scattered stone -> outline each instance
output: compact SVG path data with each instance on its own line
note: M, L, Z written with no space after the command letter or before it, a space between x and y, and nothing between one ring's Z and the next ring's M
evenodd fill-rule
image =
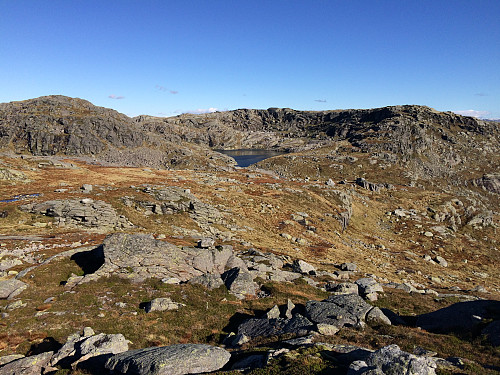
M117 374L158 375L173 375L196 374L215 371L220 369L229 361L231 354L224 349L202 344L179 344L169 346L132 350L115 355L108 359L105 365L106 369Z
M326 290L335 294L358 294L358 292L359 288L357 284L349 282L345 282L341 283L327 284L326 289Z
M322 323L320 323L316 325L316 328L319 333L326 336L332 336L336 334L340 329L340 328L334 325Z
M210 238L203 238L198 241L197 246L199 248L209 248L213 247L215 243L214 239Z
M435 262L440 265L444 267L447 267L448 266L448 262L442 257L440 256L436 256L434 259Z

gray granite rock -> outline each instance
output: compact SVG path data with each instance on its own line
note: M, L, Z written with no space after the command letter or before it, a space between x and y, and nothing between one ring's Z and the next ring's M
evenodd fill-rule
M221 348L211 346L202 344L180 344L168 346L140 349L124 352L111 357L106 363L105 368L116 374L139 375L173 375L196 374L215 371L223 367L229 360L231 356L229 352Z
M251 274L239 268L234 268L225 272L222 276L224 283L229 291L237 297L241 299L245 298L246 295L255 295L258 289L258 285L254 282Z

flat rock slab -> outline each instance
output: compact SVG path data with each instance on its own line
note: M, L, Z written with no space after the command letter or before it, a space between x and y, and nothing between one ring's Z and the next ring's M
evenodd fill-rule
M301 336L309 333L313 330L314 326L312 322L299 314L296 314L293 318L289 319L278 318L276 319L254 319L256 318L249 319L241 324L238 328L238 333L246 336L252 339L259 337L280 336L289 333Z
M229 360L232 355L224 349L203 344L179 344L176 345L133 350L118 354L108 359L106 363L105 368L117 374L138 375L172 375L195 374L215 371L223 367Z
M16 296L22 292L22 291L28 287L28 285L21 281L16 279L10 279L8 280L0 280L0 299L10 299Z

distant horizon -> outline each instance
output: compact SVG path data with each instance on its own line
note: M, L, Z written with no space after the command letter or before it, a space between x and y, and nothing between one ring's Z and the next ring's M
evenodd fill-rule
M427 107L440 112L450 112L467 117L471 117L483 120L496 121L500 121L500 118L494 118L482 117L473 110L456 111L446 110L439 110L428 105L422 104L392 104L379 107L361 108L331 108L319 110L303 110L290 107L279 107L257 108L242 108L226 109L222 110L216 109L214 111L200 112L192 111L194 112L186 112L165 116L144 113L132 116L122 112L114 108L93 103L92 101L82 97L73 97L61 94L51 94L47 95L42 95L37 97L18 100L13 100L5 102L1 102L0 104L6 104L14 102L19 102L41 98L55 96L62 96L74 99L79 99L87 101L96 106L115 110L129 117L147 116L163 118L175 117L186 114L198 115L202 114L219 113L246 109L249 110L267 110L272 108L285 109L289 109L297 111L312 112L332 111L353 110L368 110L388 107L405 106L418 106Z

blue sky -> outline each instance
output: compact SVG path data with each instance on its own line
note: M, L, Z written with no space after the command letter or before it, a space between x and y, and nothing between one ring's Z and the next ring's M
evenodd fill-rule
M129 1L83 0L1 0L0 8L0 103L53 94L59 94L86 99L97 105L112 108L129 115L173 116L180 113L249 108L286 107L302 110L317 110L351 108L369 108L401 104L421 104L445 111L462 111L488 118L500 118L500 0L366 0L250 1L228 0Z

